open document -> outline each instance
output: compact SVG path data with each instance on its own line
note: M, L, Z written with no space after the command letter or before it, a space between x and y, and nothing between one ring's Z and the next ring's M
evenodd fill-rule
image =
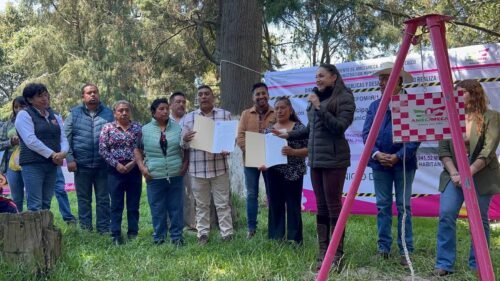
M190 143L190 147L212 153L230 152L234 151L238 122L237 120L223 121L215 121L211 118L204 117L196 114L194 121L193 129L196 133L193 139Z
M263 166L270 167L281 164L287 164L287 156L282 155L282 148L287 145L287 141L276 136L270 133L268 134L263 134L247 131L245 134L245 167L259 167Z

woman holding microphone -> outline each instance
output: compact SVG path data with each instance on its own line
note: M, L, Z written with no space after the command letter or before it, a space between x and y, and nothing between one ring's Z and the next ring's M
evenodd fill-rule
M307 112L309 122L307 127L283 133L277 130L272 130L276 135L289 140L308 138L308 163L311 169L311 179L317 203L317 231L319 250L316 269L320 269L322 263L330 241L330 235L336 225L342 206L342 192L347 169L350 165L350 149L344 133L354 120L355 102L351 90L346 87L339 72L333 64L322 64L316 72L316 86L313 90L313 93L308 96L309 104ZM343 235L333 261L335 267L339 267L343 254Z

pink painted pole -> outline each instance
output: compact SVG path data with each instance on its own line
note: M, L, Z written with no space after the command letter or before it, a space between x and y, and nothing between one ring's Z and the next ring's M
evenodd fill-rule
M495 278L485 235L478 205L473 179L470 171L469 164L460 126L458 115L454 100L452 80L445 36L445 28L444 21L448 18L440 15L431 15L426 18L427 24L430 30L431 40L437 64L437 67L443 92L452 135L453 145L462 184L462 188L464 195L476 259L478 265L479 279L485 281L494 281Z
M368 137L352 182L350 186L349 191L343 205L340 215L333 233L332 238L316 280L321 281L326 280L336 251L338 247L347 219L349 215L363 175L366 167L377 136L392 94L399 79L399 74L402 68L410 46L411 41L414 36L418 23L412 22L406 25L403 41L398 54L385 91L382 95L381 102L374 118L373 124Z

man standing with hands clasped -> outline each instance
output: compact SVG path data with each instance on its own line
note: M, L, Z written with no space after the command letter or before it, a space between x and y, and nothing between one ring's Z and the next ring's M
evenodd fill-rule
M416 142L406 143L394 143L392 137L392 122L391 111L389 107L385 110L385 115L368 164L372 168L376 196L378 240L378 255L384 259L388 259L391 251L392 237L391 233L392 221L393 185L398 213L398 242L401 266L408 266L408 262L404 254L404 249L401 237L403 222L403 213L406 209L406 218L404 222L405 232L405 242L408 252L412 253L414 248L413 243L410 200L412 192L412 184L417 167L416 153L420 143ZM381 100L377 99L369 107L362 134L364 143L366 141ZM384 93L394 64L389 62L381 65L382 70L375 72L372 76L378 76L381 92ZM398 83L392 95L405 94L402 84L412 82L412 76L403 70L401 70ZM402 163L405 158L404 168Z
M83 229L92 230L92 192L94 189L96 200L96 228L98 233L104 234L110 232L110 199L107 184L107 174L105 162L99 154L99 138L101 129L103 125L114 120L113 113L110 109L101 103L99 97L99 91L96 85L92 84L85 84L82 88L82 104L72 108L70 113L65 122L64 127L65 131L70 147L67 157L67 163L68 171L75 173L75 182L78 206L79 225Z

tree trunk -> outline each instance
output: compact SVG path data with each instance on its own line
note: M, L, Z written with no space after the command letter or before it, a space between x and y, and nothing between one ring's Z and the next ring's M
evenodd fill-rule
M53 215L49 210L37 212L27 212L15 214L0 213L0 254L5 262L17 267L21 267L26 274L37 275L46 273L55 266L57 259L61 256L62 232L53 225Z
M220 34L223 40L218 40L220 53L221 79L221 107L229 111L234 114L239 114L244 109L251 105L251 86L255 83L260 81L262 44L262 10L261 1L257 0L233 0L231 1L220 1L221 21Z

